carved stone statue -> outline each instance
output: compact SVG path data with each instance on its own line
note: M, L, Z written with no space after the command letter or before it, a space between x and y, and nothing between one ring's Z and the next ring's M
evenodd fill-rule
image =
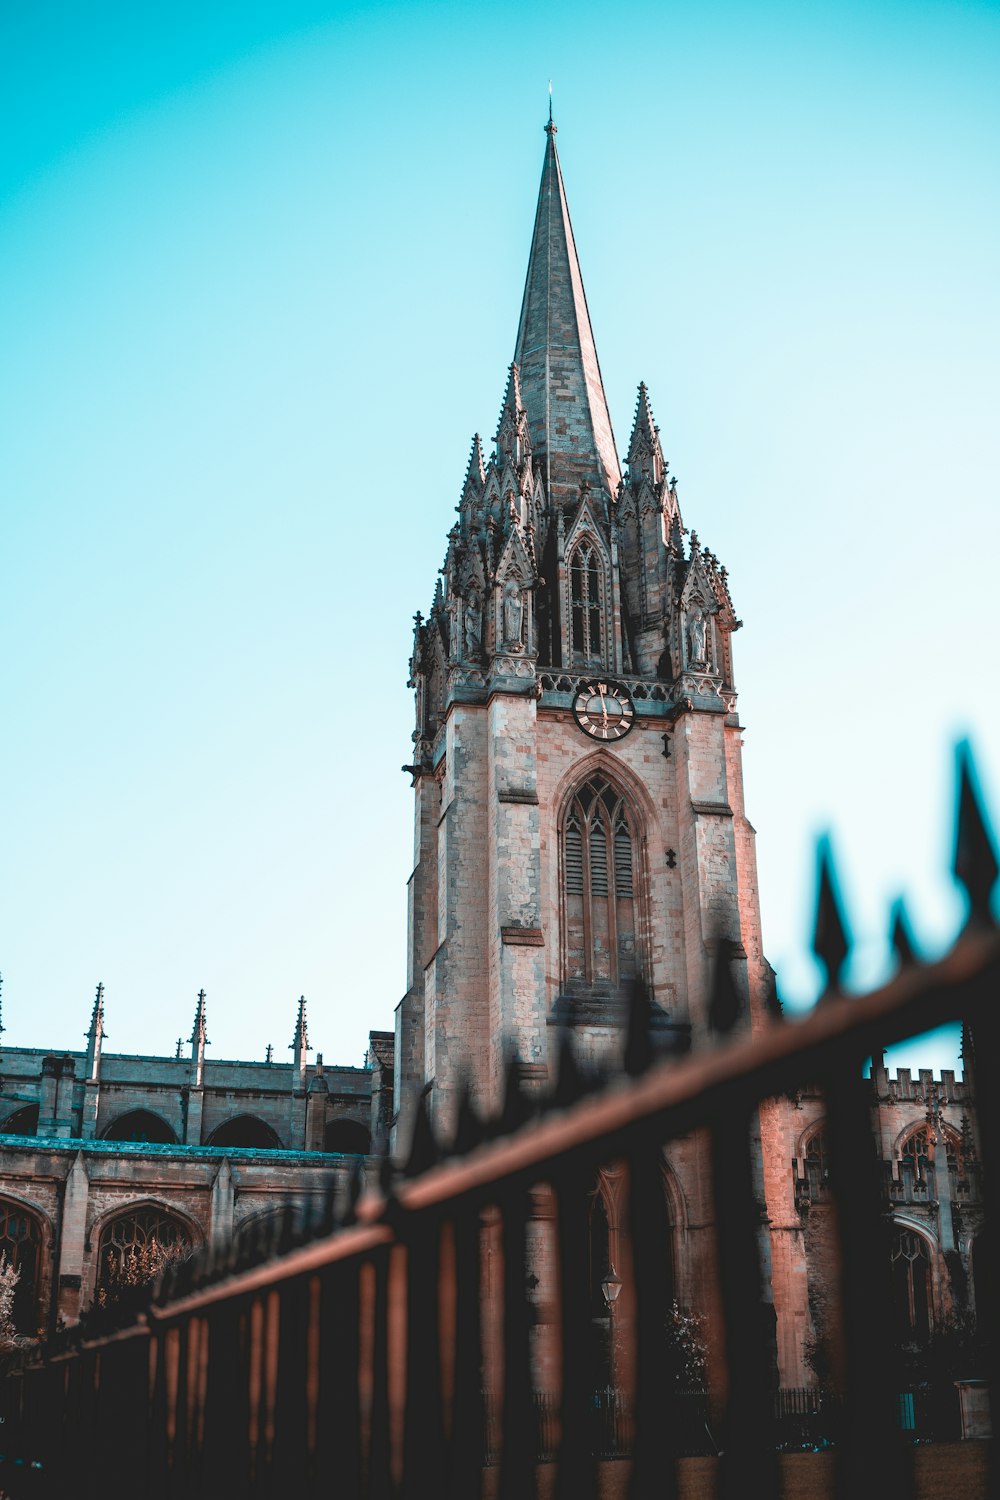
M480 660L482 645L482 610L478 594L473 590L465 601L464 618L464 653L467 660L476 661Z
M504 585L502 599L504 640L508 644L520 644L522 639L523 619L524 614L522 591L519 581L509 578Z
M707 618L699 608L689 619L689 642L690 660L692 664L705 664L707 660L706 654L707 634Z

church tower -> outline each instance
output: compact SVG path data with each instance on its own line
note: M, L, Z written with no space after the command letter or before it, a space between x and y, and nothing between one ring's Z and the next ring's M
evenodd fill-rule
M618 1045L623 999L635 977L646 982L659 1026L681 1046L698 1046L709 1034L708 997L715 960L728 962L743 1004L742 1026L753 1026L764 1015L770 975L761 950L752 828L745 817L731 638L737 627L725 569L684 525L645 385L640 385L624 472L618 459L556 147L556 127L550 120L519 324L492 452L475 436L430 615L416 617L410 677L415 693L415 867L410 881L408 990L397 1012L396 1108L403 1109L428 1084L435 1117L448 1124L458 1088L468 1075L483 1108L497 1107L507 1049L515 1047L529 1077L545 1078L551 1066L556 1025L570 1015L586 1052Z

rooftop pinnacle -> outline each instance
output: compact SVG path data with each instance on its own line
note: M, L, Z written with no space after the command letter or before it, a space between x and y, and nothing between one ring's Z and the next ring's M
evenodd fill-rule
M610 421L555 142L556 128L551 118L545 128L547 142L514 358L520 372L522 393L536 463L544 476L550 504L574 504L584 482L615 497L622 477Z

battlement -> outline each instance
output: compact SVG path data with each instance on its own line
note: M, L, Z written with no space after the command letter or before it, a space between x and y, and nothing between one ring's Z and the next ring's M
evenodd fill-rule
M972 1096L971 1083L967 1083L964 1077L957 1077L955 1069L942 1069L937 1077L932 1069L919 1069L915 1078L909 1068L899 1068L893 1074L886 1070L884 1074L886 1095L897 1102L929 1103L935 1094L940 1100L950 1102L971 1102Z

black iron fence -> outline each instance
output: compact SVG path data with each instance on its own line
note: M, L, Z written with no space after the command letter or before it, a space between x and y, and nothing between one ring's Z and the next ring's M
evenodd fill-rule
M528 1097L512 1064L501 1118L483 1123L465 1099L452 1140L435 1140L426 1111L418 1117L409 1166L341 1207L330 1201L313 1224L286 1217L278 1242L176 1267L147 1306L116 1310L123 1327L91 1321L5 1384L3 1476L9 1491L53 1496L268 1497L337 1495L344 1500L422 1500L430 1496L527 1500L535 1493L538 1458L547 1459L556 1500L594 1497L603 1460L628 1454L631 1500L674 1497L685 1453L719 1450L718 1481L722 1497L778 1494L778 1447L835 1419L840 1493L897 1500L913 1491L893 1339L885 1185L873 1142L864 1061L883 1047L952 1020L966 1023L966 1068L977 1072L984 1201L997 1202L999 1108L995 1096L1000 938L990 906L998 865L967 766L963 761L954 869L968 900L968 921L951 951L936 963L915 962L901 919L893 923L900 970L890 983L859 998L841 993L838 982L849 950L829 858L822 854L815 949L829 976L822 1002L802 1021L774 1020L751 1037L727 962L717 967L711 1011L719 1046L659 1060L644 994L634 996L621 1074L596 1085L582 1075L567 1032L551 1096ZM828 1199L834 1206L842 1291L839 1322L842 1370L839 1396L778 1394L752 1126L760 1102L808 1086L821 1086L827 1109ZM669 1220L662 1185L663 1144L697 1130L709 1137L715 1224L714 1319L719 1332L706 1394L682 1389L662 1335L671 1307ZM597 1170L614 1161L627 1176L631 1334L620 1388L594 1394L587 1196ZM547 1196L555 1300L551 1393L539 1394L533 1277L538 1194ZM483 1297L486 1256L501 1268L492 1297ZM996 1348L996 1298L989 1306L991 1348Z

